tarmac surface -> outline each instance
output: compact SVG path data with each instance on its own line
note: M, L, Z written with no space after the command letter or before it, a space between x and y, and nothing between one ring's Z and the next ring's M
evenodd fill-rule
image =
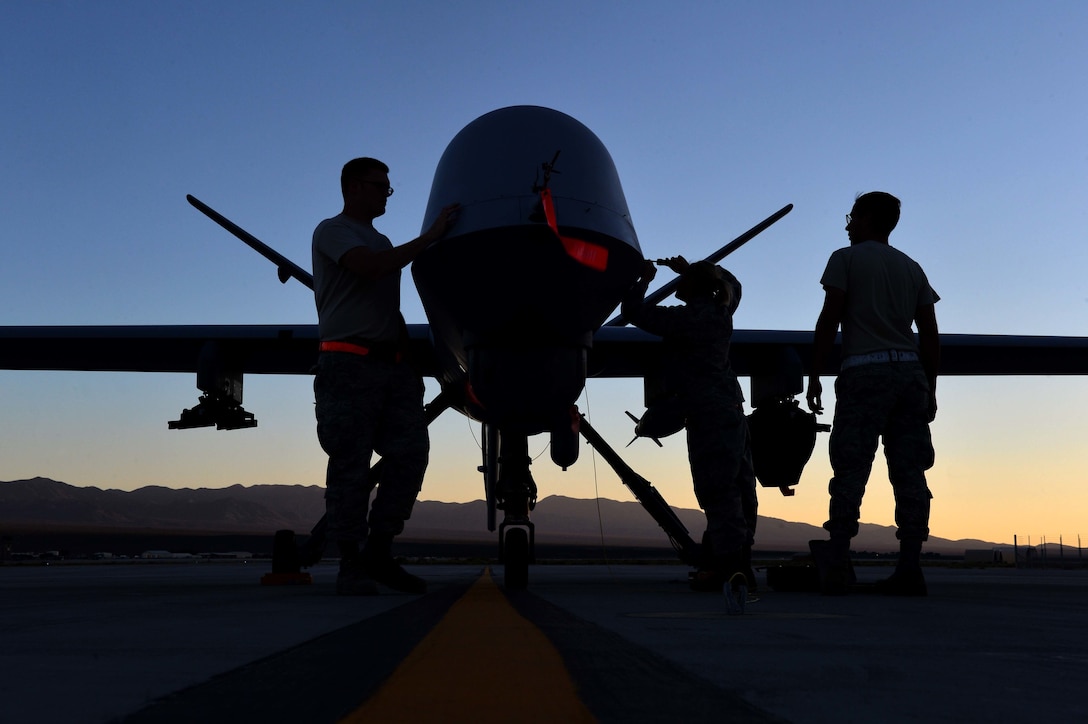
M633 722L767 721L818 722L1088 721L1088 570L927 568L928 598L840 597L768 590L761 572L758 597L741 616L727 615L724 596L689 592L686 567L678 565L533 565L528 591L502 592L502 566L437 564L407 566L429 582L429 594L414 596L384 591L377 597L334 596L335 562L313 567L311 585L262 586L269 562L204 561L0 567L0 720L6 724L103 722L574 721ZM862 581L884 577L889 568L858 567Z

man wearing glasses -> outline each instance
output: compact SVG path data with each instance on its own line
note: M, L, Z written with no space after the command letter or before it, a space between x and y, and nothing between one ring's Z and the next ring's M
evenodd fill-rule
M424 593L426 582L404 570L391 555L391 543L409 517L423 480L429 453L429 441L423 409L423 379L402 357L407 328L400 312L400 271L449 230L456 218L457 204L445 207L431 227L418 238L396 247L373 226L374 219L384 214L391 193L387 165L373 158L357 158L344 165L340 181L344 204L342 213L321 222L314 231L312 246L314 289L319 321L320 349L314 385L318 440L329 457L326 479L327 538L337 543L341 559L336 588L339 595L377 595L377 582L403 592ZM372 478L370 468L374 452L382 456L381 481ZM370 495L377 484L378 489L371 506Z
M844 595L855 580L849 557L850 540L857 535L863 494L881 436L896 502L895 517L901 554L893 576L877 583L878 590L889 595L926 596L927 589L920 565L920 550L929 533L930 494L924 472L934 464L934 454L929 426L937 411L935 392L940 350L934 304L939 300L921 267L907 255L889 245L889 236L900 218L900 200L882 191L859 195L845 220L850 246L833 251L821 280L826 297L815 328L813 370L808 382L807 401L811 412L822 413L822 388L818 373L830 354L840 323L842 330L842 365L835 384L836 402L829 447L833 476L829 484L830 502L829 519L824 525L831 539L810 541L825 595Z

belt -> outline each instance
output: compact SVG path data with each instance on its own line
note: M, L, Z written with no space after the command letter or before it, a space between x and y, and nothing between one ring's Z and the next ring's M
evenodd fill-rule
M387 361L400 362L402 358L401 352L389 347L379 348L369 347L345 341L320 341L319 346L319 352L341 352L370 357Z
M878 363L901 362L914 362L919 360L918 354L910 351L887 350L865 354L850 355L843 359L841 365L841 369L846 369L857 366Z

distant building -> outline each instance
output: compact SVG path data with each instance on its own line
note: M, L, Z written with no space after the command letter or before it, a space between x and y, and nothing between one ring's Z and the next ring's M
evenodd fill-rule
M196 557L192 554L188 553L175 553L164 550L150 550L142 553L139 557L145 559L186 559Z

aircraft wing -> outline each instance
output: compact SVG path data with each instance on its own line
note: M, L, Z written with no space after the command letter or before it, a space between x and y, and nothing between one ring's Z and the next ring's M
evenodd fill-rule
M182 373L198 371L201 354L214 347L219 358L239 372L253 374L308 374L316 361L318 336L316 325L152 325L144 326L0 326L0 369L19 370L166 372ZM1053 336L942 334L942 375L1088 375L1088 337ZM603 327L596 333L588 362L590 377L641 377L654 370L660 354L660 338L633 327ZM731 353L735 370L740 377L759 373L766 360L786 349L795 351L807 375L811 357L812 331L738 330L734 333ZM410 353L425 375L434 376L437 372L428 324L409 324ZM822 374L832 377L837 371L839 362L837 347Z
M941 334L941 375L1088 375L1088 337L1004 335ZM595 334L589 365L589 377L642 377L656 368L660 353L659 337L631 327L604 327ZM760 374L775 366L784 353L792 351L799 360L805 375L810 373L813 331L736 330L732 339L731 350L732 366L739 377ZM835 376L840 363L838 343L820 375Z
M209 363L222 365L234 372L256 374L309 374L317 359L318 330L316 325L153 325L149 326L18 326L0 327L0 369L21 370L115 371L136 372L196 372ZM409 352L425 374L436 374L428 324L408 325L410 341Z

